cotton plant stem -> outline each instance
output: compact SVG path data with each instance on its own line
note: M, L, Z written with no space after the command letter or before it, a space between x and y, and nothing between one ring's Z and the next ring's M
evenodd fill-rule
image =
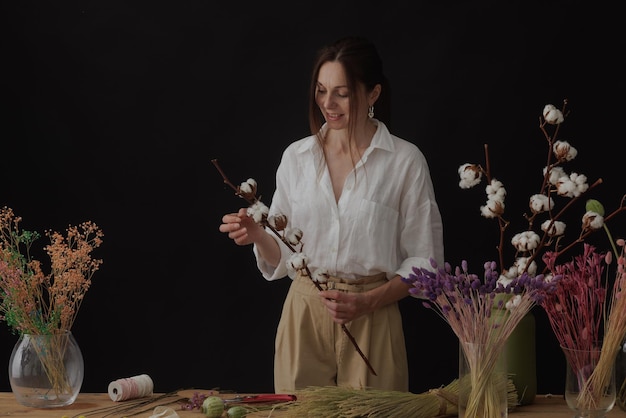
M341 324L341 329L350 341L366 364L371 373L375 376L377 376L377 374L367 357L360 348L357 342L345 324ZM219 165L217 159L212 159L211 161L223 178L223 182L232 188L237 196L244 198L249 204L253 204L256 202L248 199L241 195L238 187L233 184L226 175ZM270 225L266 224L265 226L271 230L280 240L284 244L293 252L297 252L295 248L287 241L283 235ZM318 290L322 291L323 289L319 283L313 279L313 277L307 266L305 267L307 275Z

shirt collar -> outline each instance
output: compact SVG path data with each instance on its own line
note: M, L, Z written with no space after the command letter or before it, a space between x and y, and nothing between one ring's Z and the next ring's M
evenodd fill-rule
M383 122L376 120L377 125L377 129L373 137L369 148L371 149L378 148L386 151L393 152L395 148L390 132ZM318 141L316 135L311 135L304 140L296 152L300 153L304 153L309 151L318 152L320 151ZM327 128L325 123L321 129L322 131Z

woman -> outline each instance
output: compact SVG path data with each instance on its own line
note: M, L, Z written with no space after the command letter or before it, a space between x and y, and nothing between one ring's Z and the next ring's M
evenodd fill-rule
M270 231L266 231L246 215L246 208L223 217L220 229L239 245L253 245L258 267L264 278L274 280L289 276L293 281L284 304L276 338L274 376L275 392L289 392L307 387L332 385L408 391L408 370L406 349L398 301L408 295L408 286L400 279L409 275L413 266L430 267L429 257L443 263L443 227L426 160L416 145L391 134L383 121L374 118L374 108L386 109L387 89L381 61L374 45L364 38L347 37L320 49L312 72L309 115L312 135L294 142L284 152L276 176L276 188L268 214L286 214L290 226L303 230L303 251L308 258L307 266L314 276L322 271L330 275L321 292L304 272L288 270L286 263L293 252ZM344 324L374 369L374 374L341 328Z

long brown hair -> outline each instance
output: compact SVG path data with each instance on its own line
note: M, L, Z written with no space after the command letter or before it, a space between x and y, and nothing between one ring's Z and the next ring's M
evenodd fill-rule
M378 84L382 86L380 96L376 102L375 111L376 118L388 125L390 124L389 116L390 116L389 86L383 71L383 65L375 45L370 41L362 37L351 36L339 39L332 43L321 48L317 53L312 72L309 95L309 121L312 134L319 135L324 120L316 102L316 92L319 73L321 66L327 62L338 62L343 66L348 85L350 105L349 132L354 132L355 125L357 118L356 113L359 107L357 89L359 84L364 85L369 93Z

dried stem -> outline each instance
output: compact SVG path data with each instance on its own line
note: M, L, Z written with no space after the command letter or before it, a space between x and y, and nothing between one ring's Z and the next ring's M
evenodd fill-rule
M47 378L51 386L49 390L58 397L62 395L71 393L72 389L66 369L64 361L64 356L69 344L69 331L61 334L38 335L30 334L28 338L28 342L36 352L37 357L41 364Z
M376 376L377 374L366 356L362 351L351 333L348 329L345 324L341 324L342 331L343 331L355 348L366 364L371 373ZM256 203L255 201L247 198L241 194L239 188L232 183L228 178L219 165L217 159L212 159L211 161L222 177L225 184L231 187L235 191L235 195L245 199L250 204ZM297 250L287 241L285 237L269 224L264 223L264 226L268 228L293 252L297 252ZM319 282L315 281L309 269L305 266L307 275L318 290L322 291L323 289Z
M464 359L459 360L466 363L466 374L460 377L461 386L466 386L465 390L460 391L460 398L459 407L464 409L463 417L502 417L503 409L507 409L507 405L502 403L506 400L501 396L500 388L505 387L508 380L506 370L498 369L498 364L502 349L493 350L489 345L460 341Z
M456 379L447 385L416 394L408 392L329 386L313 386L297 391L297 400L278 407L279 411L284 411L289 417L302 416L356 418L366 417L371 418L440 418L457 416L459 408L459 394L466 384ZM518 404L517 392L512 380L507 379L507 403L509 410L513 410Z

